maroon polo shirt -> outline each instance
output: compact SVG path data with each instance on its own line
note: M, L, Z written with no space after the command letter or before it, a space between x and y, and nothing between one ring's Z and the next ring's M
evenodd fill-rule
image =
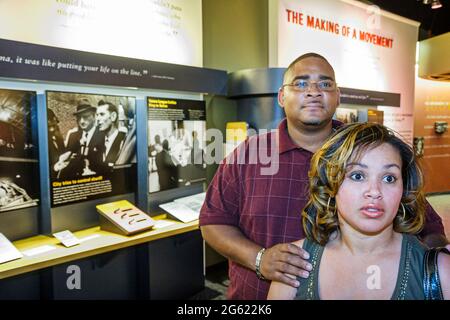
M308 174L312 153L299 147L290 139L287 129L287 120L283 119L280 123L277 130L269 133L252 136L234 150L219 167L208 188L200 216L200 226L207 225L232 225L238 227L247 238L261 246L267 248L276 244L296 241L305 237L302 225L301 212L307 202L309 195L308 189L309 185ZM228 299L260 300L265 299L271 282L259 280L253 271L230 260L229 265L229 273L230 283L227 295ZM439 233L444 234L443 226L440 218L429 205L427 215L427 223L424 234ZM342 123L333 120L333 127L337 129ZM277 156L268 157L276 153ZM269 166L268 159L272 161Z

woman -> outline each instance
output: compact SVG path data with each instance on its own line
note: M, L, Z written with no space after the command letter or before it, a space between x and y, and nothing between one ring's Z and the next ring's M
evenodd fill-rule
M297 289L279 282L272 282L268 296L271 299L424 299L423 278L423 258L427 249L414 235L420 231L424 223L424 195L422 189L422 175L411 148L384 126L372 123L355 123L344 127L333 135L330 139L312 158L310 173L310 199L303 212L303 222L307 238L293 243L309 251L313 268L308 278L296 278L301 283ZM437 257L443 297L450 300L450 255L441 254Z

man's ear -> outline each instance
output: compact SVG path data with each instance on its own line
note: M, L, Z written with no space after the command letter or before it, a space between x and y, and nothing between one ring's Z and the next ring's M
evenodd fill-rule
M285 98L284 91L281 87L278 92L278 103L282 109L283 107L284 109L284 104Z
M115 123L117 119L118 115L118 113L114 111L114 112L111 113L111 118L113 123Z
M341 89L337 88L337 104L336 106L337 108L340 104L340 98L341 98L340 94L340 90Z

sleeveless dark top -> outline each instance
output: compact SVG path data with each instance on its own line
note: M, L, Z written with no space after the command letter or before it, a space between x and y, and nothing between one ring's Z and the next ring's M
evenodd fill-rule
M397 282L393 293L390 300L425 300L423 285L423 258L427 247L418 240L415 236L407 234L402 234L402 242L400 264L398 270ZM320 300L319 291L319 281L318 281L320 262L325 247L306 238L303 244L303 248L310 253L310 257L309 261L313 267L309 277L306 279L299 277L297 279L300 283L295 299L308 300Z

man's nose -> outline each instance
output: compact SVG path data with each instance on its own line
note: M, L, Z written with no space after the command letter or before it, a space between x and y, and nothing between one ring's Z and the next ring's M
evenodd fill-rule
M318 84L314 82L312 83L310 83L307 90L306 89L306 94L309 96L320 96L322 95L322 91L320 89L319 91Z

